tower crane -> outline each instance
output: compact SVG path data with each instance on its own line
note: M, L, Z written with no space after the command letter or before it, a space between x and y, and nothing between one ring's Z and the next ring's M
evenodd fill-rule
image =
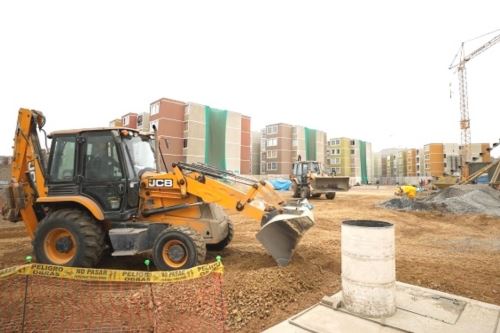
M456 68L459 82L460 107L461 117L460 121L461 135L461 143L462 147L461 154L462 165L461 172L463 178L468 176L468 168L465 167L466 162L470 160L470 151L471 137L470 122L468 104L467 82L466 69L466 63L490 48L500 42L500 29L476 38L475 39L494 33L498 33L494 37L467 55L465 49L465 42L462 42L460 47L451 64L449 67L450 70Z

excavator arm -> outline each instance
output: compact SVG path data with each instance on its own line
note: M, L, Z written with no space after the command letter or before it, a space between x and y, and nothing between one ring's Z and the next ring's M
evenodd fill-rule
M43 212L38 210L35 204L37 198L47 196L47 189L45 185L45 164L37 130L42 129L45 123L45 118L42 113L38 111L20 108L18 115L18 119L15 134L13 152L13 158L11 172L11 182L7 190L8 206L6 214L10 221L16 222L22 219L25 224L27 232L31 238L33 238L36 227L41 218L43 218Z

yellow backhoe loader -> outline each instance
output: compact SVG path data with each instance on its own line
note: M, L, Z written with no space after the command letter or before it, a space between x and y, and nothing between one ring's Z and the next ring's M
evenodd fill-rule
M151 251L156 268L164 270L182 269L195 266L204 262L207 250L221 250L228 245L233 237L233 227L224 209L236 211L261 222L261 228L256 237L281 267L288 264L301 237L315 222L307 202L301 201L284 202L268 183L241 176L202 164L175 163L169 172L157 172L154 145L155 137L129 128L102 128L59 131L51 133L51 146L47 166L38 133L46 123L42 112L20 108L15 136L11 181L7 193L8 200L6 212L10 221L24 221L27 233L32 238L33 251L38 262L71 266L92 267L98 263L104 250L110 248L112 256L128 256ZM229 186L231 182L247 185L248 191L244 192Z

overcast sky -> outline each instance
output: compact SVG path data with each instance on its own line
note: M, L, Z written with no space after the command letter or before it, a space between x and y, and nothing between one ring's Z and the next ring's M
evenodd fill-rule
M460 142L457 78L448 67L461 42L500 28L500 1L243 1L102 1L1 1L0 6L0 110L3 119L0 123L0 154L10 154L18 107L26 107L42 111L47 117L46 130L101 126L126 113L148 111L150 102L162 97L195 102L252 116L252 126L255 131L269 123L284 122L324 130L331 136L345 136L371 141L375 150L391 147L418 147L431 142ZM500 140L500 43L471 61L467 66L472 142L492 142ZM495 35L491 35L466 44L466 50L471 51Z

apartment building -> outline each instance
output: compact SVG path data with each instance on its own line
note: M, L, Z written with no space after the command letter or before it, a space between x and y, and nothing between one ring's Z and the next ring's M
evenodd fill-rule
M326 156L326 163L328 170L336 175L343 176L348 176L354 178L354 181L364 184L372 181L374 177L373 162L373 156L371 147L371 143L361 140L342 137L337 138L330 138L327 143Z
M251 174L258 175L262 172L260 172L261 160L261 149L262 131L252 131L251 136L251 143L252 141L251 150Z
M139 114L137 113L128 113L124 115L120 118L112 120L109 125L111 127L119 127L121 126L130 128L137 129L144 132L150 132L149 116L149 112L144 112Z
M396 177L403 177L407 176L407 151L408 150L404 149L396 153L395 166L395 171Z
M476 144L471 144L470 149L470 153L471 157L469 161L466 162L479 162L488 163L492 161L490 153L491 148L489 143L474 143Z
M162 152L168 166L177 161L184 161L190 163L205 163L221 169L228 170L238 173L247 174L251 173L251 152L250 117L235 112L213 108L200 104L191 102L187 103L166 98L162 98L151 103L149 121L151 127L155 125L160 136L167 138L169 144L168 148L162 145Z
M416 177L417 175L417 149L411 148L413 149L408 149L406 152L406 176L411 177Z
M386 177L397 177L397 158L396 154L390 154L385 157L386 163Z
M136 113L128 113L124 115L123 115L121 119L122 121L122 126L130 128L137 129L137 122L138 114Z
M375 180L379 180L382 176L382 171L383 165L382 160L382 156L380 152L377 152L372 154L373 156L373 177Z
M461 157L461 146L456 143L430 143L424 146L424 150L425 176L440 177L444 175L460 175L460 169L462 164ZM470 160L466 163L475 162L491 162L491 157L489 151L490 144L484 143L474 143L470 145Z
M422 149L416 149L415 163L416 167L416 176L418 177L425 176L425 163L424 150Z
M346 176L351 177L351 155L354 156L354 152L352 155L351 152L351 138L340 137L338 138L332 138L328 139L326 153L326 165L329 172L338 176Z
M282 123L278 123L266 126L262 132L261 141L261 158L260 172L263 174L289 174L291 171L292 163L298 159L305 160L315 160L324 164L325 158L326 133L315 129Z
M116 118L109 122L109 127L121 127L122 125L122 119L120 118Z
M152 129L150 125L150 114L149 112L146 112L139 114L137 118L137 126L136 128L144 132L148 132L152 131Z

